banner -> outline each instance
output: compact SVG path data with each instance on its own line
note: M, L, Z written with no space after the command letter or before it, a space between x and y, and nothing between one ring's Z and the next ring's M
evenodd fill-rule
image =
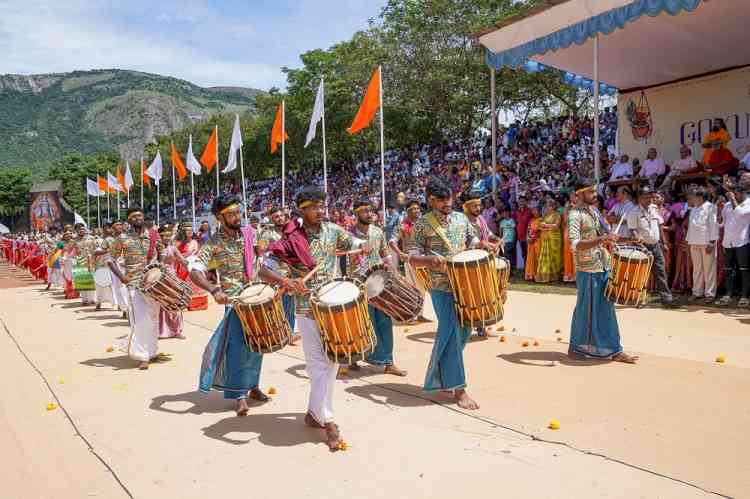
M29 209L30 228L33 230L40 230L45 231L54 226L58 227L62 225L64 216L63 209L60 203L58 193L54 191L40 192L32 193Z
M654 147L668 165L678 159L681 145L687 145L692 151L693 158L700 161L703 156L702 141L709 132L714 118L724 118L731 138L729 149L736 158L741 159L750 151L750 67L738 69L669 84L619 95L618 101L619 121L619 151L643 162L649 148Z

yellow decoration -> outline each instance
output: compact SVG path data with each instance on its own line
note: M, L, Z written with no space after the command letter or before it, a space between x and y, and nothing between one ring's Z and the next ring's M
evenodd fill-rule
M721 354L717 356L715 360L718 363L725 363L726 361L725 355Z
M48 403L46 407L47 412L48 411L52 411L58 408L57 404L53 403Z
M60 385L61 384L65 384L65 379L61 377L59 380Z
M404 333L408 333L410 332L410 328L408 327L407 327L404 329Z
M501 336L499 341L502 342L506 342L506 338L503 334L503 336Z
M522 343L522 347L527 347L529 346L529 342L527 341L523 341Z
M275 388L274 387L270 387L268 391L268 394L271 395L275 395L277 392Z
M554 419L552 419L549 423L548 428L552 430L556 430L560 429L560 423L558 420Z
M339 450L344 451L348 450L348 445L345 441L341 441L339 444Z
M110 346L106 348L106 352L108 352L109 353L114 351L114 348Z

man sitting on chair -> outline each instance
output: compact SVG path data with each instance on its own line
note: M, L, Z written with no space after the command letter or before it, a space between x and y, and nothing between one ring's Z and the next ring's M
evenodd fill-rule
M668 189L672 188L672 183L675 176L681 175L695 171L700 167L692 156L692 152L690 148L684 145L680 148L680 159L673 162L670 171L666 176L661 186L661 189Z
M609 180L610 182L624 179L628 179L633 177L633 167L629 162L629 158L627 154L623 154L621 157L619 162L612 165L610 172L611 172Z

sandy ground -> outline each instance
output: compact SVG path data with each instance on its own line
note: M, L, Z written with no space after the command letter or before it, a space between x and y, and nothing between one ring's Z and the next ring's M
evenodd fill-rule
M420 389L433 340L434 323L397 329L396 352L397 363L410 371L407 378L387 377L370 369L337 382L336 415L350 450L330 454L319 432L302 426L308 387L301 348L292 347L265 357L261 385L279 391L270 403L253 406L249 417L237 418L221 396L196 393L201 352L221 313L219 306L186 315L188 340L163 340L159 347L173 359L141 373L121 352L105 352L129 331L114 310L94 311L44 288L0 263L0 316L6 329L0 330L0 371L5 382L0 394L1 497L14 498L129 497L116 479L136 498L188 498L244 496L255 498L313 498L581 497L715 497L710 491L734 497L750 497L750 461L739 451L750 446L750 347L749 314L732 311L629 309L619 311L624 345L641 354L641 365L570 362L564 354L575 297L511 292L504 322L506 343L494 338L469 343L465 353L471 394L482 404L478 412L464 413L443 396L427 397ZM545 429L552 417L562 422L559 431ZM22 355L22 350L43 375L51 389ZM725 365L713 362L719 352L728 357ZM61 403L61 409L46 411L49 402Z

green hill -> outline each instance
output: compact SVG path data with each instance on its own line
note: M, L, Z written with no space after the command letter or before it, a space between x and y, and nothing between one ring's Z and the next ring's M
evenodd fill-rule
M237 87L204 88L176 78L125 70L111 69L37 75L0 75L0 168L11 166L28 166L39 176L43 176L52 161L69 152L89 154L117 149L125 159L138 159L145 144L151 142L155 135L163 135L216 114L253 111L255 107L255 97L261 90Z

